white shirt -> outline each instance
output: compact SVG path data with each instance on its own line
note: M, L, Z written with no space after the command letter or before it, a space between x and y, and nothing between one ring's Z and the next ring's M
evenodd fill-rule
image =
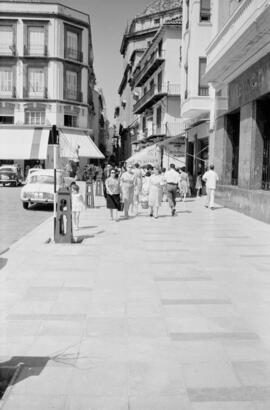
M206 187L210 189L216 189L216 184L219 179L217 173L213 170L207 170L209 171L205 172L202 178L205 182L206 180Z
M171 170L166 171L164 177L167 183L179 184L180 180L180 176L178 172L173 169L169 169Z

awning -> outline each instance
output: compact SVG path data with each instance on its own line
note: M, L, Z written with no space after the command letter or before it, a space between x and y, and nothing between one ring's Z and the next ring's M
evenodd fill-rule
M153 166L160 166L161 164L161 151L157 144L152 144L154 145L149 146L134 154L134 155L127 159L126 163L133 164L138 163L142 166L144 166L150 164Z
M79 130L75 130L59 129L60 133L59 132L60 155L62 157L76 160L78 157L85 157L90 158L103 159L104 156L95 144L86 131Z
M3 160L11 159L15 160L19 160L36 159L43 160L47 158L47 152L49 133L49 129L43 128L16 128L11 127L7 128L1 127L0 130L0 159Z

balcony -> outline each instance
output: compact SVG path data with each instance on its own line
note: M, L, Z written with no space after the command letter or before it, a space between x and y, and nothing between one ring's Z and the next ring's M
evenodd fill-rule
M24 98L39 99L47 99L48 97L48 90L46 87L42 90L35 91L31 90L27 89L29 88L24 88L23 91L23 96Z
M16 88L14 85L13 87L9 87L11 88L7 90L1 90L0 93L0 98L16 98Z
M82 92L81 91L77 91L71 90L66 89L64 93L64 99L66 100L70 100L75 101L82 102L83 98Z
M161 51L155 50L151 55L149 59L144 63L140 63L144 66L140 69L135 70L134 77L134 83L135 87L141 87L150 77L165 60L165 51Z
M167 83L169 84L165 84L159 85L160 86L155 85L147 92L141 97L133 107L133 113L136 114L140 114L152 106L164 97L170 95L175 96L179 96L180 98L180 84L171 84Z
M79 50L72 48L65 48L64 55L65 59L81 62L83 61L83 52Z
M242 0L237 8L209 45L206 51L207 57L207 70L203 81L217 83L216 89L222 84L227 84L237 77L249 67L265 55L270 52L269 29L270 13L270 0Z
M209 96L209 87L207 86L199 86L198 95L201 96Z
M7 45L9 44L0 43L0 55L3 56L16 56L16 45L14 44Z
M44 57L48 56L48 49L47 45L44 45L40 44L42 45L30 46L24 46L24 56L31 57Z

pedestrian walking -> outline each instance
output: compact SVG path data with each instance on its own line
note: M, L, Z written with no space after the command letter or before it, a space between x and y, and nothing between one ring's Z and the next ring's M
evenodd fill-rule
M160 169L158 167L154 167L153 172L154 173L150 176L149 183L149 199L148 199L150 210L150 217L154 216L155 219L158 218L158 214L159 208L162 202L163 192L163 187L165 183L164 178L162 177Z
M162 199L165 203L167 200L167 196L166 181L165 177L166 171L167 171L165 167L163 169L162 167L161 175L163 179L163 197Z
M208 171L203 174L202 180L206 182L206 189L207 195L206 202L205 206L210 208L212 211L214 208L214 203L215 195L216 185L219 179L217 174L214 170L214 166L215 165L211 164Z
M114 212L115 214L115 218L116 222L119 218L118 216L118 212L121 208L120 193L120 182L117 174L115 170L113 168L110 172L110 176L105 180L106 192L106 199L107 207L110 211L111 220L114 220Z
M134 194L133 199L133 211L136 216L138 214L139 200L142 190L142 179L143 175L142 170L139 163L136 163L135 166L134 170L135 180Z
M165 176L167 191L168 202L171 209L171 213L173 217L174 216L176 211L176 195L178 187L180 188L180 176L178 172L177 172L175 168L175 164L170 164L170 168L165 174Z
M133 202L134 191L135 185L135 178L136 178L133 172L132 166L129 163L127 166L127 171L122 174L120 180L120 186L122 198L122 200L124 203L124 214L127 219L129 216L129 210L130 206Z
M189 186L189 178L187 173L186 172L186 168L184 167L182 167L180 171L181 172L180 175L180 191L181 201L182 199L184 203L188 192Z
M81 211L85 210L85 206L83 197L81 193L79 191L79 186L75 183L74 183L71 188L71 192L72 210L72 220L74 225L74 229L77 230L79 229L79 223L80 215Z
M202 187L202 174L200 170L197 174L195 189L196 189L196 194L197 198L201 195Z

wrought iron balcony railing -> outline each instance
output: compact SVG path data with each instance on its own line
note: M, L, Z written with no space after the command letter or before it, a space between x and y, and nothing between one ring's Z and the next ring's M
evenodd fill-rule
M64 53L65 59L68 59L81 62L83 61L83 52L79 50L72 48L67 47L66 49L65 47L65 51Z
M180 84L172 84L169 83L165 84L161 84L152 86L149 91L146 92L137 102L133 107L133 111L135 114L139 114L143 112L145 109L150 107L155 103L162 98L167 95L171 95L180 96Z
M141 62L141 68L139 68L135 71L134 76L134 85L138 87L143 85L145 82L157 69L165 60L165 51L156 49L151 55L149 59L144 62L146 63Z
M47 99L48 97L48 90L46 86L44 89L36 91L32 90L29 89L24 87L23 92L23 97L25 98L42 99Z
M207 86L199 86L198 95L201 96L209 96L209 87Z
M26 46L25 44L24 49L24 56L33 57L44 57L48 56L48 49L47 45L42 45L42 44L40 45L32 46L30 45Z
M77 91L66 89L64 93L64 99L69 100L77 101L82 102L83 96L81 91Z
M16 56L17 53L16 46L15 44L11 44L9 45L4 43L0 43L0 55L3 56Z

